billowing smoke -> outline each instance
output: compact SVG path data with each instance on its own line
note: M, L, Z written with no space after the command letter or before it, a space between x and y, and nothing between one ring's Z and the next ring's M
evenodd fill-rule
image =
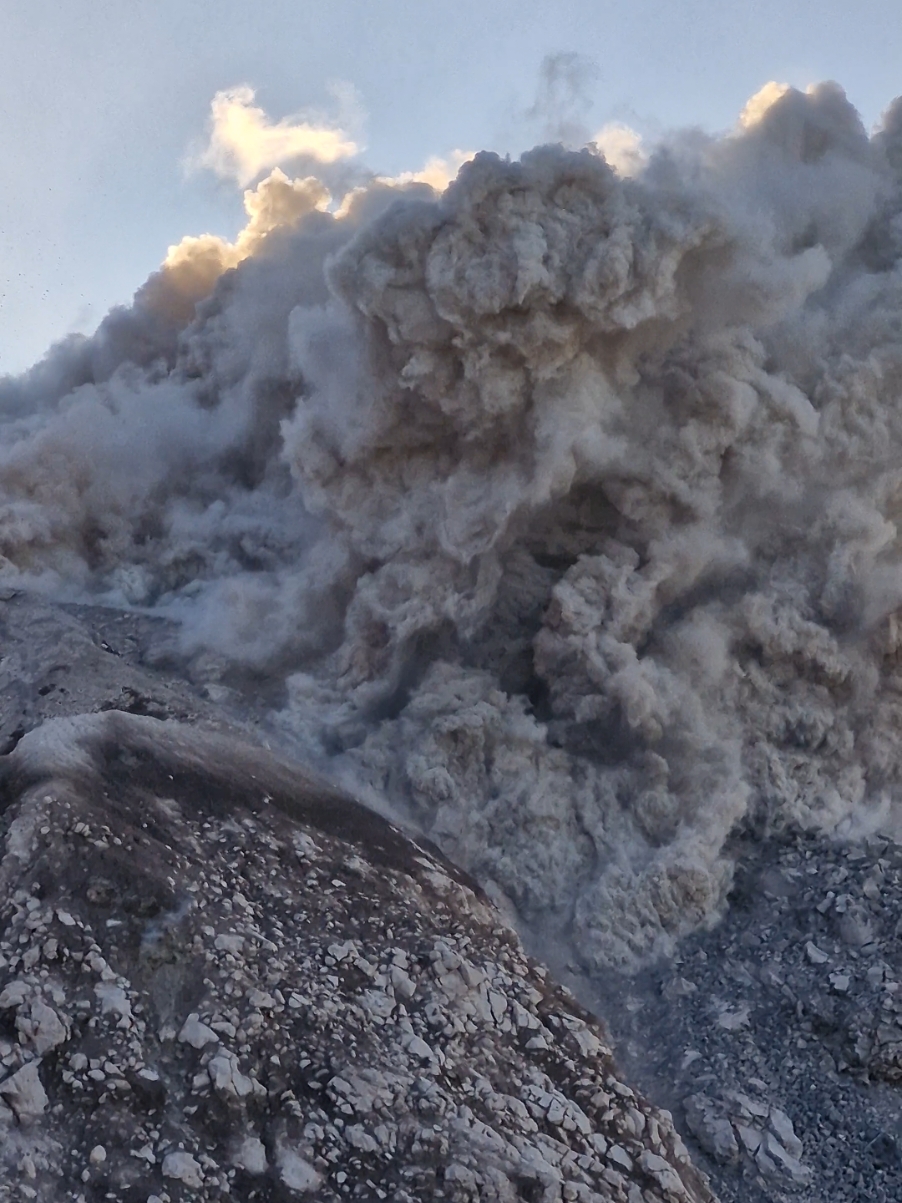
M337 203L317 180L272 175L246 196L250 224L236 243L189 239L92 339L70 338L23 378L1 382L0 542L5 575L56 594L152 608L181 618L186 655L203 648L286 681L285 735L341 759L533 922L567 926L587 967L635 962L717 915L730 879L726 840L739 825L758 832L794 822L846 835L902 819L902 561L897 524L902 514L902 103L870 138L839 87L827 83L804 93L771 85L749 103L738 131L716 138L691 130L640 154L617 174L597 151L542 147L513 162L479 154L441 195L423 183L372 179Z

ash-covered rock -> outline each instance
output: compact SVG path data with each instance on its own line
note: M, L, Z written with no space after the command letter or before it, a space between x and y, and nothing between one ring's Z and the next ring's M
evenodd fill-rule
M438 856L359 805L251 744L146 717L110 712L49 722L21 739L4 763L0 903L0 1200L147 1203L221 1199L522 1200L646 1203L714 1198L693 1166L670 1120L621 1081L599 1025L533 963L475 885Z
M790 1199L808 1203L886 1201L902 1198L902 887L902 846L878 835L850 846L802 835L736 845L739 863L729 910L717 928L686 939L673 963L659 965L598 994L616 1036L618 1055L650 1096L671 1109L723 1199L754 1203Z

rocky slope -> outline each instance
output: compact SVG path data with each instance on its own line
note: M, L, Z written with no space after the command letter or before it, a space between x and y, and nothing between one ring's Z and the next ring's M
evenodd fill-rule
M111 710L47 723L20 738L4 761L0 880L0 1200L145 1202L219 1199L568 1200L644 1203L713 1199L666 1114L645 1101L620 1078L599 1025L533 961L475 886L440 858L358 804L236 736Z

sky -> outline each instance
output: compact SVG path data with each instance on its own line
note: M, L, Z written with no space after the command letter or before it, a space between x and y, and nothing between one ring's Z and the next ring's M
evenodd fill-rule
M721 0L416 0L256 0L0 0L0 374L21 371L68 332L91 332L111 305L124 302L183 236L208 232L233 237L244 223L241 171L213 170L210 155L211 105L218 92L246 87L271 122L313 113L342 129L370 170L392 175L420 169L431 156L481 148L514 154L554 134L554 87L543 86L543 62L568 63L572 90L563 89L566 111L589 131L621 121L651 140L669 129L697 125L713 132L731 128L748 98L770 79L802 87L824 79L837 79L870 127L902 87L902 29L897 0L756 0L755 4Z

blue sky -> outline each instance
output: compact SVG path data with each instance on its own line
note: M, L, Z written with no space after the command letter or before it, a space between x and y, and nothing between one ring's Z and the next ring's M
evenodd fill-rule
M902 87L902 19L897 0L861 0L854 6L834 0L758 0L754 5L722 0L635 0L613 3L601 0L333 0L321 5L299 0L53 0L0 0L0 372L21 370L66 332L93 328L111 304L126 300L181 236L209 231L232 237L243 222L240 187L185 163L204 145L212 97L219 90L247 83L257 90L257 103L275 120L308 108L334 108L328 86L338 80L356 88L360 112L354 135L370 168L392 174L421 167L428 157L457 147L517 152L542 136L541 122L530 118L545 55L575 51L583 57L584 121L591 130L614 118L646 134L693 123L714 131L732 126L746 99L771 78L801 87L826 77L839 80L870 126Z

